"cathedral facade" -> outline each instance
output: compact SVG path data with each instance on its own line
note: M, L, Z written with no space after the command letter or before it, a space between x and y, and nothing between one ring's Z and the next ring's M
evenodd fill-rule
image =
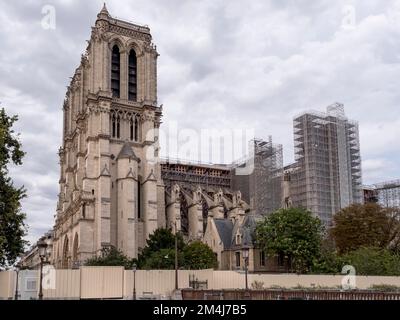
M64 119L63 132L63 144L59 151L61 172L59 182L60 188L54 232L53 262L57 267L68 268L99 253L102 248L113 246L118 248L130 257L137 257L138 248L144 246L145 240L157 228L165 225L165 216L161 205L164 201L164 190L160 175L160 166L152 159L158 154L158 142L157 131L163 111L157 104L157 60L158 54L152 40L149 28L112 18L104 6L98 15L86 50L68 88L63 108Z
M105 5L98 15L86 50L67 90L63 108L64 121L62 146L59 151L60 167L59 194L53 236L52 263L56 268L72 268L77 267L93 256L99 255L104 247L115 247L131 258L137 257L149 236L158 228L171 228L173 232L180 231L188 241L203 240L210 219L226 219L242 221L249 208L240 193L231 191L231 167L163 162L158 161L159 146L158 133L163 110L157 103L157 52L148 27L138 25L110 17Z

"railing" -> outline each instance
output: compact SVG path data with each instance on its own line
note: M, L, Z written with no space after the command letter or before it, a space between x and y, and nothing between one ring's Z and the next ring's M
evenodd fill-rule
M385 292L362 290L351 290L347 291L333 290L277 290L275 289L267 290L203 290L184 289L182 292L182 296L184 300L400 300L400 292Z

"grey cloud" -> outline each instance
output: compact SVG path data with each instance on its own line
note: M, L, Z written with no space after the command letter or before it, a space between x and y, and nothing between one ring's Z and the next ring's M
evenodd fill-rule
M164 105L164 128L176 120L181 128L239 127L255 129L257 136L267 138L270 133L275 142L283 143L285 163L293 161L293 143L292 120L294 115L308 109L324 110L327 105L336 101L344 102L347 115L360 123L362 156L365 161L364 182L369 183L398 177L400 173L398 161L400 154L400 116L398 112L400 68L400 7L393 1L294 1L223 1L137 0L133 1L108 1L107 5L111 15L149 25L159 52L159 102ZM4 3L0 15L0 100L10 113L21 115L17 127L27 154L23 167L12 170L16 183L27 186L29 196L23 203L30 227L29 239L33 240L52 225L55 211L59 168L57 151L61 142L62 118L61 108L66 88L84 50L102 1L63 0L59 1L16 1ZM41 9L46 3L56 7L56 30L45 30L40 27ZM350 31L341 28L344 5L353 4L356 15L356 27Z

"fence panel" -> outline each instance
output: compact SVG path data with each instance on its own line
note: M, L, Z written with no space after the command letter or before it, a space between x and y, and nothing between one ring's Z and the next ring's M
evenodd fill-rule
M12 299L14 295L15 289L15 272L13 271L1 271L0 274L0 299Z
M80 290L82 299L102 299L123 298L124 278L124 267L95 267L81 267L81 278L80 276L81 283Z
M58 269L54 271L54 276L53 274L47 275L50 277L55 276L55 280L53 283L53 279L50 279L49 283L44 283L44 289L43 291L44 299L80 299L80 270L62 269Z

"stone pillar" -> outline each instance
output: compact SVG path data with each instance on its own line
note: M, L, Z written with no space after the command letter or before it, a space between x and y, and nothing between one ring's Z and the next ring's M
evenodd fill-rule
M167 200L168 201L166 211L167 209L167 228L170 228L175 235L176 231L180 231L181 229L180 205L180 189L179 185L175 184L171 189L171 193Z
M189 240L198 240L202 239L204 234L203 229L203 218L201 196L202 194L200 186L192 193L192 202L190 206L188 211L189 229Z
M138 210L137 187L137 171L138 167L137 158L132 155L123 155L121 153L117 160L117 178L116 182L117 192L117 233L118 231L117 242L118 247L126 255L131 258L137 258L137 214ZM131 149L129 145L125 144L123 148L127 147Z
M222 190L221 189L216 193L214 195L214 203L211 209L213 218L216 219L223 219L224 217L224 209L222 200L223 194Z
M155 128L155 112L149 107L145 106L141 118L141 132L142 142L144 146L142 152L142 175L144 179L142 184L143 202L144 232L145 238L147 240L150 234L154 233L158 226L158 211L157 185L158 187L160 177L155 175L160 172L159 168L159 164L157 156L158 148L158 139Z

